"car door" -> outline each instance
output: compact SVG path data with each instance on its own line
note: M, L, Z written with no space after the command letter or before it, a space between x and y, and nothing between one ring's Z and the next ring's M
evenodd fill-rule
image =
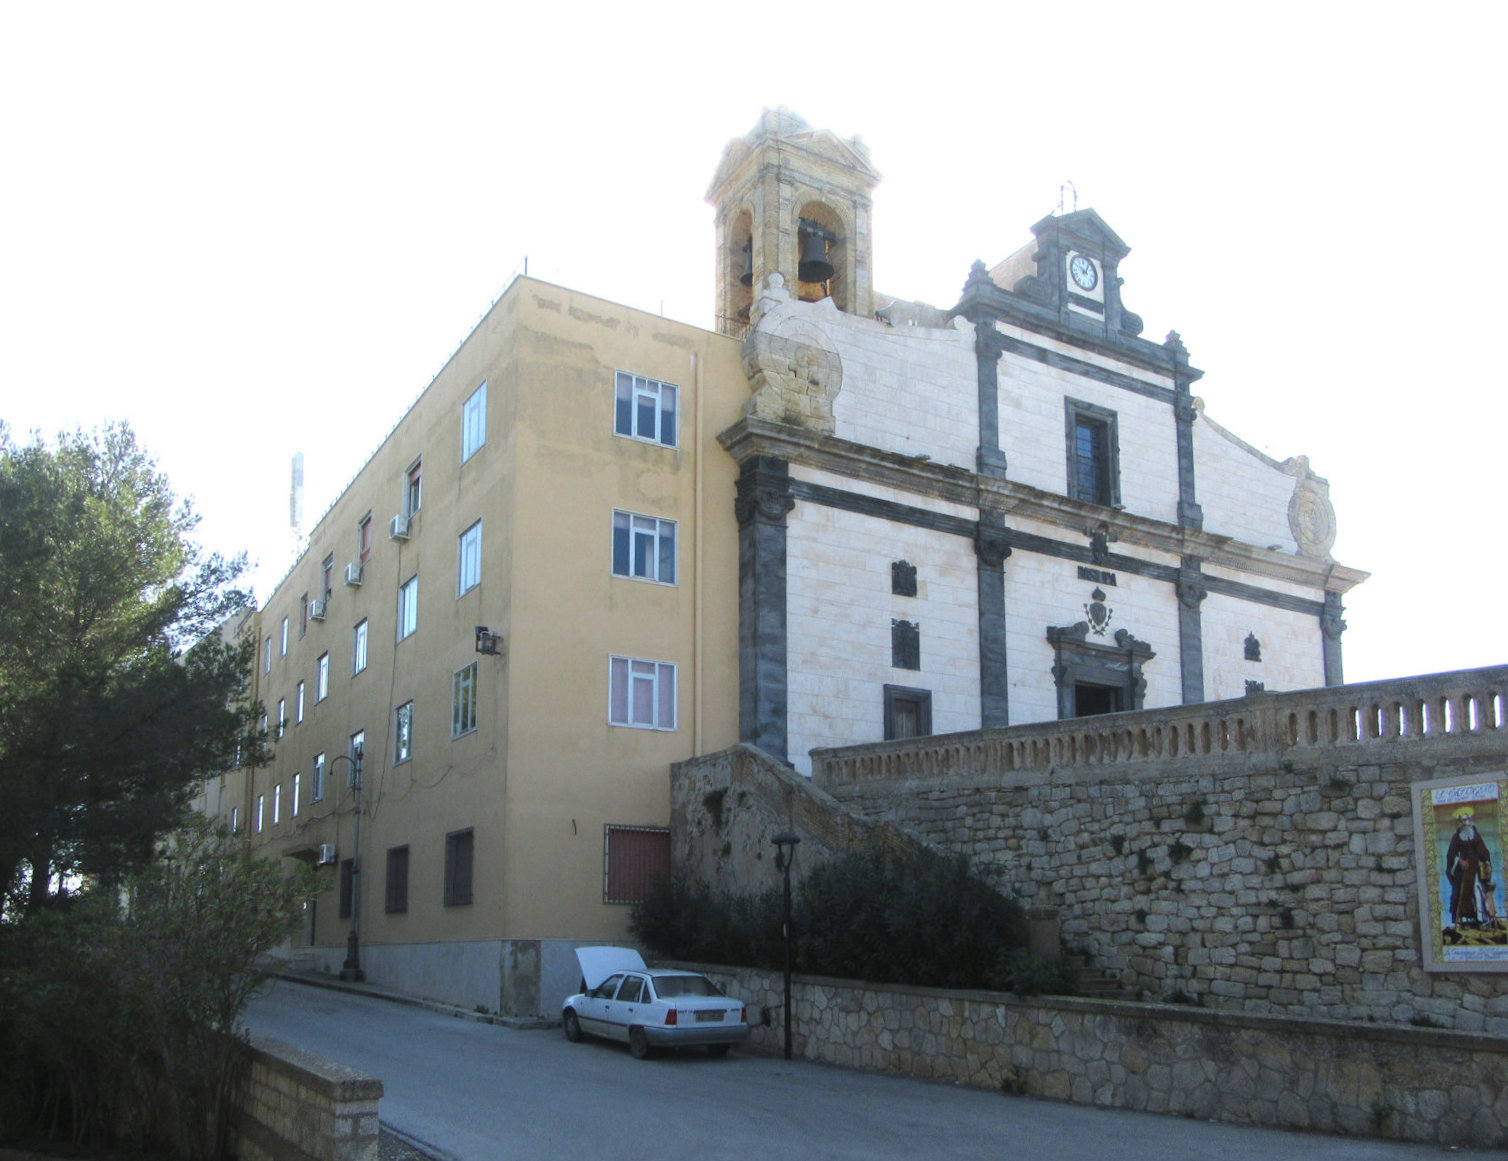
M621 1041L627 1041L629 1028L640 1021L639 1016L649 997L644 978L628 972L624 977L614 1000L610 1003L607 1013L608 1030L605 1034Z
M577 1006L577 1014L584 1031L595 1035L622 1038L626 1036L626 1032L620 1034L612 1028L610 1010L616 993L624 978L624 973L620 972L612 975L585 994Z

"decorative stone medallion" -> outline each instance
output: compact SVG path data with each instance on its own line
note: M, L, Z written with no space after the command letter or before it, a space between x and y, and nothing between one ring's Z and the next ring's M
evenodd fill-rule
M1326 560L1331 559L1330 552L1336 538L1336 517L1328 495L1328 482L1309 472L1304 457L1298 457L1303 471L1298 474L1288 508L1289 526L1301 555Z

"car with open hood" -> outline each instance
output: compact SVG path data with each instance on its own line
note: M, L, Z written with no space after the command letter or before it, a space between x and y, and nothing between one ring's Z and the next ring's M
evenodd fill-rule
M620 947L585 947L576 949L584 990L564 1001L562 1016L566 1038L574 1043L589 1035L627 1043L634 1057L644 1059L653 1049L704 1046L713 1056L724 1056L732 1045L747 1038L749 1030L746 1008L741 1002L726 995L711 979L697 972L679 969L649 969L636 949Z

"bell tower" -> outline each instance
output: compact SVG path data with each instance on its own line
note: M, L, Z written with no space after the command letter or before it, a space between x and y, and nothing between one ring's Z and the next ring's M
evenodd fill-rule
M805 121L784 107L763 112L750 133L727 144L706 198L716 209L716 329L738 337L750 327L758 290L768 275L779 272L792 296L811 302L830 297L838 310L868 317L874 310L871 253L871 192L881 177L870 164L867 150L858 138L843 140L827 130L813 130Z

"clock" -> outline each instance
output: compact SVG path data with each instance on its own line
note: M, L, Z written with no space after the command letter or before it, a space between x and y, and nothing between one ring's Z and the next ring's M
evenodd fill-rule
M1093 260L1083 255L1074 255L1070 261L1069 272L1075 284L1084 291L1093 291L1098 284L1098 274L1096 266Z

